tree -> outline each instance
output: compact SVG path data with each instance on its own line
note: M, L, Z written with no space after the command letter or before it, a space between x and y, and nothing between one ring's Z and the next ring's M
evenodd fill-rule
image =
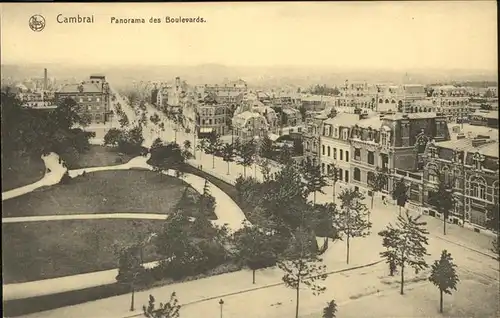
M204 187L203 188L203 192L200 198L200 215L210 214L213 213L216 205L216 202L215 197L212 196L210 190L209 184L207 180L205 179Z
M333 164L327 176L327 178L331 180L332 190L332 202L335 203L336 195L336 183L338 182L339 178L339 174L340 172L338 168Z
M313 203L316 204L316 192L324 193L321 189L327 185L326 176L322 174L320 166L307 161L303 166L302 174L305 181L305 186L307 190L307 194L313 193Z
M304 105L301 105L299 109L303 123L304 122L306 121L307 114L307 110Z
M409 198L407 192L408 194L408 189L409 189L405 182L403 178L401 178L396 184L392 192L392 196L394 200L396 200L397 204L399 207L399 215L401 215L401 207L404 207L406 203Z
M404 294L404 270L406 265L410 266L417 271L428 267L424 258L427 254L426 244L428 246L428 239L426 235L430 233L425 228L426 222L420 221L421 215L413 217L406 211L404 216L398 216L397 222L395 227L390 223L385 230L378 233L383 239L382 244L387 250L380 253L382 257L389 261L395 262L396 265L400 267L401 278L400 287L400 293Z
M302 141L299 139L294 139L293 142L293 152L295 156L302 156L304 153L304 149Z
M376 192L381 192L387 186L388 180L386 172L382 169L378 167L377 166L376 172L368 175L368 179L367 182L372 192L371 199L371 209L373 209L374 197Z
M311 247L311 238L314 240L314 236L311 237L310 233L303 228L299 228L294 234L289 247L285 252L286 258L278 262L278 266L284 273L282 279L286 286L296 290L296 304L295 317L299 318L300 291L300 287L304 285L312 290L314 295L320 294L326 290L326 287L319 285L317 281L323 281L327 278L326 270L326 266L321 264L321 259Z
M119 266L119 271L116 279L118 282L130 284L131 294L131 302L130 311L134 311L134 305L135 285L141 277L140 277L144 272L144 268L141 264L140 260L137 256L137 249L134 245L133 247L127 247L120 251Z
M128 123L130 123L128 118L125 113L121 113L121 115L119 119L119 123L122 128L124 128L130 124Z
M367 219L367 212L368 210L365 204L363 203L364 197L359 191L352 189L346 188L339 194L339 198L341 201L340 211L336 214L335 224L338 231L346 236L347 253L346 258L347 264L349 264L350 244L350 239L357 237L364 237L369 234L369 231L371 227L371 223Z
M263 181L266 182L270 181L271 177L271 168L270 163L268 159L263 159L261 162L261 172L263 176Z
M192 146L190 141L189 140L185 140L183 143L183 147L182 154L185 160L188 160L194 157L192 152L191 151Z
M232 144L226 144L222 147L222 151L223 161L227 162L227 173L229 176L230 172L230 162L233 162L234 160L234 155L235 157L233 146Z
M246 168L250 166L254 163L255 159L256 147L254 139L250 139L242 144L241 149L241 154L240 152L241 160L239 161L239 165L242 165L244 169L244 175L246 178Z
M451 211L454 209L455 203L453 193L454 180L447 180L445 174L438 170L434 169L433 173L436 174L438 182L437 189L429 199L428 202L435 207L438 212L443 216L443 234L446 235L446 228L447 220Z
M116 128L111 128L106 134L104 137L104 145L106 145L117 146L119 141L119 140L123 139L123 132L120 130Z
M212 155L213 163L213 167L211 168L215 168L215 155L220 151L222 146L222 142L220 138L220 134L212 133L207 141L207 145L205 148L205 152Z
M456 269L457 266L453 263L453 260L450 253L447 252L447 250L443 250L440 259L435 261L431 268L431 274L428 280L438 287L440 294L440 313L443 313L443 293L451 295L453 290L457 291L456 290L456 286L459 281Z
M151 156L147 163L153 166L154 171L161 173L161 174L169 169L178 169L185 160L181 148L174 142L165 144L163 143L153 143L153 144L150 150Z
M202 139L197 143L199 144L195 147L202 153L205 152L206 147L207 149L208 141L206 139ZM201 160L201 156L200 154L200 158Z
M271 242L272 239L271 234L266 234L264 230L257 226L250 226L245 223L243 228L234 234L234 242L238 255L238 259L252 270L252 283L255 284L255 270L266 267L276 264L276 259Z
M143 313L145 317L150 318L180 318L179 312L181 307L178 303L175 291L171 295L169 302L164 304L160 302L159 308L155 309L155 298L151 295L149 295L149 302L147 308L144 304L143 309Z
M323 314L322 318L334 318L336 317L337 309L337 305L334 299L329 302L327 302L327 306L323 309Z
M271 139L269 138L268 134L265 134L261 141L259 152L260 156L264 158L271 159L272 159L274 151L273 150L273 143Z
M285 144L285 145L282 146L280 150L280 155L279 159L280 163L285 164L291 163L292 159L292 156L291 151L289 146Z

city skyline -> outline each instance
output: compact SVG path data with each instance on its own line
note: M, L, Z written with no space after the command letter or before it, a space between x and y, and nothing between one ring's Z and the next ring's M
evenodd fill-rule
M497 69L497 50L496 3L492 1L469 2L341 3L286 3L178 4L87 4L83 6L76 4L26 4L20 5L2 4L2 64L65 63L76 65L181 65L220 64L230 66L320 67L346 69L387 69L391 70L464 69L489 71ZM166 17L185 16L204 17L208 22L195 24L110 24L110 17L133 18ZM59 13L68 16L94 16L95 24L57 24L56 17ZM33 32L28 26L29 17L38 13L46 18L47 26L42 32Z

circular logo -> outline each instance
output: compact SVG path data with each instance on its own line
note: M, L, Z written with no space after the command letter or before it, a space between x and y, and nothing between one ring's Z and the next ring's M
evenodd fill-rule
M45 28L46 22L44 17L40 15L36 14L36 15L31 16L29 20L29 27L35 32L39 32L43 30Z

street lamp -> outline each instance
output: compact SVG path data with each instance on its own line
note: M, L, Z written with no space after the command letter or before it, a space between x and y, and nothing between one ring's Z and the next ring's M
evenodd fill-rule
M223 308L224 302L221 298L219 302L220 308L220 318L224 317L223 316Z

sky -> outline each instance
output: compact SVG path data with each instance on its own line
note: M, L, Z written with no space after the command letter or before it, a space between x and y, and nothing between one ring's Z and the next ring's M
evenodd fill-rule
M193 65L214 63L235 66L316 66L362 69L452 69L497 70L497 13L495 1L467 1L381 2L374 2L252 3L31 3L12 3L0 4L1 64L52 63L83 65ZM94 24L60 24L55 21L58 14L66 16L94 16ZM203 17L207 23L179 24L168 24L164 22L166 16ZM35 14L40 14L46 18L46 27L40 33L29 29L28 19ZM147 24L110 24L110 18L144 18ZM150 17L162 18L161 24L148 24Z

